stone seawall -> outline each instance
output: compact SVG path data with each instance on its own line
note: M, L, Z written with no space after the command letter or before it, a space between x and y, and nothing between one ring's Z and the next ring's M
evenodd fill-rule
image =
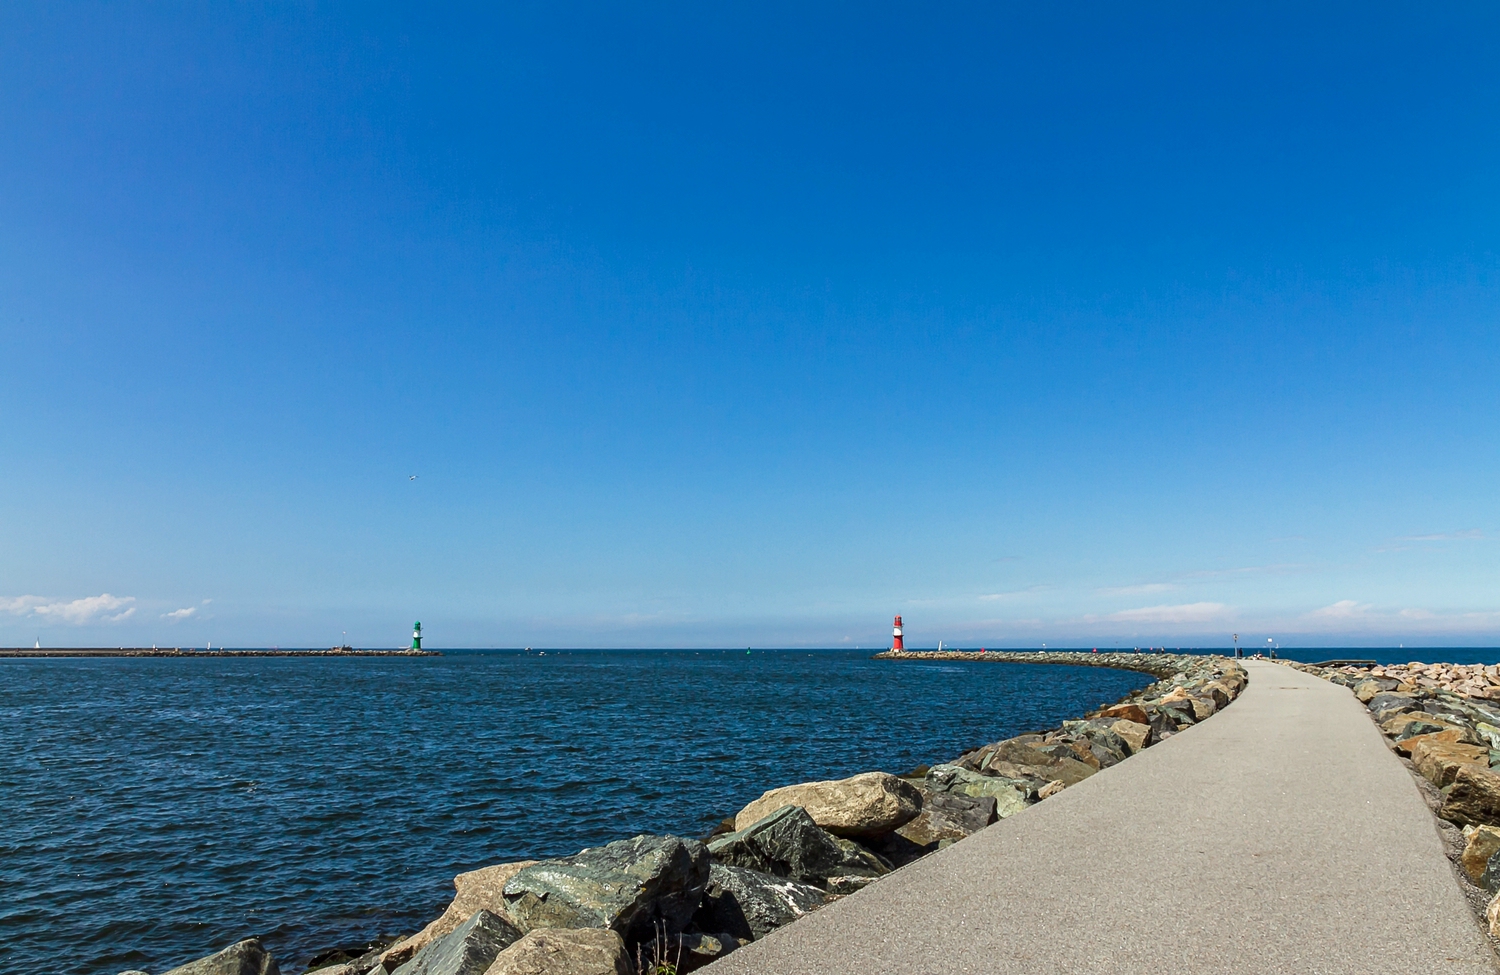
M456 876L454 902L423 930L390 944L334 948L312 959L306 971L336 975L683 975L966 838L1209 718L1239 696L1249 680L1243 668L1228 658L1171 654L910 652L877 655L877 659L982 661L1099 666L1144 672L1158 679L1119 701L1045 732L1018 735L902 776L873 771L836 781L804 782L769 790L701 840L669 836L638 836L552 860L496 864ZM165 975L280 975L281 968L252 938Z
M1037 664L1057 664L1073 666L1092 666L1136 671L1149 674L1163 680L1187 669L1195 669L1199 660L1230 660L1226 657L1172 654L1066 651L886 651L873 655L872 659L889 660L957 660L985 662Z

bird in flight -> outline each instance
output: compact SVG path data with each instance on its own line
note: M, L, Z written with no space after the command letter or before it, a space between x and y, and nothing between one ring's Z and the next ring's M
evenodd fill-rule
M413 475L408 476L410 481L414 481L418 479L418 475L413 474Z

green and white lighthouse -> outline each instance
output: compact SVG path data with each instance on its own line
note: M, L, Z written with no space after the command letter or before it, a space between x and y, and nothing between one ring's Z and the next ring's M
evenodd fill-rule
M417 651L421 651L421 630L422 626L419 621L414 623L414 628L412 638L411 650Z

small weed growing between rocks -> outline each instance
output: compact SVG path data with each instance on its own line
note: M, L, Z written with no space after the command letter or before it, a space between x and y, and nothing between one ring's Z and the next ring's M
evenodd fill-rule
M668 934L665 922L658 921L654 926L655 937L649 945L650 951L649 957L643 957L640 944L636 949L636 970L639 975L678 975L680 970L681 946L679 941L675 959L668 945Z

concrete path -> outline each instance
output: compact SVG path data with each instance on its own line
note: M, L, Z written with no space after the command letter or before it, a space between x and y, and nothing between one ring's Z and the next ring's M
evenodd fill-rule
M1366 712L1346 689L1276 664L1247 661L1251 682L1241 698L1219 715L964 841L905 869L712 965L711 975L1014 973L1100 973L1109 975L1219 973L1358 973L1497 973L1496 959L1456 883L1429 810L1404 766L1390 753Z

